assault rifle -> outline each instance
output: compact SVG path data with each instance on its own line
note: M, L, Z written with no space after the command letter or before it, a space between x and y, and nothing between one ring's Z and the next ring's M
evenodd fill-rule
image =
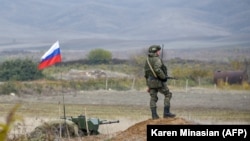
M175 77L169 77L168 75L167 79L172 79L177 80L179 78Z
M164 79L159 79L163 82L166 82L170 79L178 80L177 79L176 77L170 77L168 76Z

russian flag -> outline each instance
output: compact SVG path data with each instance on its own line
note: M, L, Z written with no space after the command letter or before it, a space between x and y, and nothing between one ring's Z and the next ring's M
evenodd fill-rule
M61 62L61 56L59 44L59 41L58 41L56 42L55 42L47 52L41 57L41 61L38 67L39 70L41 70L45 68L53 65L59 62Z

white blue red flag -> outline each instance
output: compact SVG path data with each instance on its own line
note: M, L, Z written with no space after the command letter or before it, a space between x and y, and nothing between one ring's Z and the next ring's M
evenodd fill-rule
M59 62L61 62L62 59L61 58L60 48L59 45L59 41L58 41L56 42L55 42L47 52L41 57L41 61L38 67L39 70L41 70L45 68L53 65Z

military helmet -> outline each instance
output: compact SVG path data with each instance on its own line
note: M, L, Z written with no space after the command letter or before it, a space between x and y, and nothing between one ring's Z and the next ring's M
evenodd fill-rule
M159 50L161 50L161 47L158 45L152 45L150 46L148 51L150 52L148 53L154 53L158 51Z

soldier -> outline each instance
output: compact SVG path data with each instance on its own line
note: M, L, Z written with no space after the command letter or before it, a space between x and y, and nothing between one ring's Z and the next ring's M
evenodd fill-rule
M170 111L170 102L172 95L172 94L169 90L166 84L168 75L166 66L165 66L160 58L160 53L161 47L158 45L152 45L151 47L150 45L148 52L148 56L144 67L144 71L146 80L146 83L148 87L148 91L150 95L150 107L152 114L152 119L158 119L159 117L157 113L157 104L158 98L157 93L159 92L165 96L164 101L164 107L163 118L175 117L175 114L172 114Z

